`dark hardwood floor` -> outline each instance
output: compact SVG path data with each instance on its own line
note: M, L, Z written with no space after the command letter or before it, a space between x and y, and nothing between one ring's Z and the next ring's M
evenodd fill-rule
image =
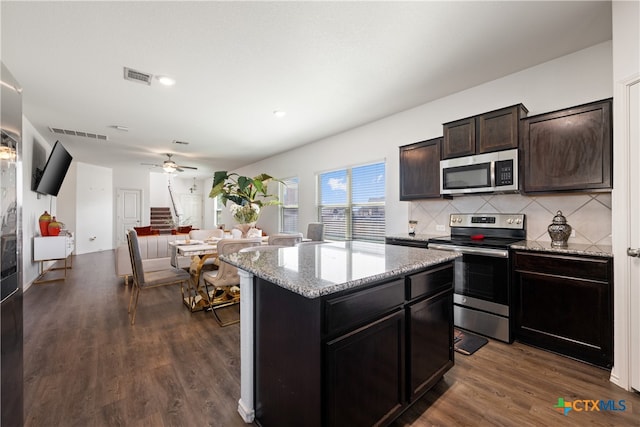
M129 324L127 312L130 290L114 275L114 251L75 256L67 281L33 285L24 296L24 335L25 426L246 426L236 411L239 394L239 324L220 328L208 312L191 313L181 304L179 287L168 287L142 291L135 326ZM456 355L456 366L426 395L396 421L393 426L517 426L560 426L565 425L640 426L640 395L622 390L608 381L610 372L517 343L510 345L492 341L472 356ZM626 401L626 411L584 412L571 411L566 417L553 408L559 397L572 401L581 399Z

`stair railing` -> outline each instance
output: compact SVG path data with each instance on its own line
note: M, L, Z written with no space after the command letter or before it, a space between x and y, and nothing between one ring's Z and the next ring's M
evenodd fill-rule
M171 185L171 183L169 180L168 189L172 205L175 215L177 219L175 223L177 228L180 224L181 226L182 214L181 208L179 211L179 207L174 197Z

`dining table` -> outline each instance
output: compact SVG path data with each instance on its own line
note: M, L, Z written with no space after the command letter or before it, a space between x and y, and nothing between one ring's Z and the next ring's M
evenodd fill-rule
M187 256L191 258L191 262L189 267L190 279L186 287L181 285L181 292L184 305L192 312L200 311L210 309L211 305L206 291L203 286L200 286L200 280L202 271L205 266L212 263L206 261L217 257L217 244L222 238L213 237L204 241L191 239L176 240L169 242L171 257L171 265L179 269L177 260L178 256ZM263 245L268 244L268 237L264 236L262 240Z
M205 241L189 239L179 240L179 239L169 242L171 257L171 263L173 267L178 268L177 256L187 256L191 258L191 262L189 267L190 279L186 287L181 285L181 290L182 300L185 306L192 312L205 310L209 307L209 303L206 292L200 285L200 279L202 270L205 265L207 260L217 256L217 243L221 238L212 238Z

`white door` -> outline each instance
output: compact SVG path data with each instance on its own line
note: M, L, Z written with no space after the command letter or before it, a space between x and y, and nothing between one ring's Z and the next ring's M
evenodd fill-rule
M118 246L127 242L126 237L126 231L134 227L140 226L142 218L141 205L142 207L142 190L138 189L117 189L117 204L116 202L117 215L116 219L117 241Z
M629 240L631 251L640 251L640 169L637 165L640 165L640 81L637 81L629 87L629 152L630 156L629 169L629 215ZM630 290L630 348L631 356L630 363L631 385L635 390L640 391L640 266L640 257L630 257L630 274L629 278Z
M184 225L192 225L193 228L202 228L202 195L182 194L180 197L180 204L182 208L182 213L181 220Z

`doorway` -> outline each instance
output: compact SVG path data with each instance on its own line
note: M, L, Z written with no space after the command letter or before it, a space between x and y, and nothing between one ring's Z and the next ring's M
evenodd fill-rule
M140 226L142 218L142 189L125 189L119 188L117 191L116 217L117 242L116 247L126 243L126 231L134 227Z
M628 139L629 147L629 215L629 248L640 249L640 214L640 174L638 166L640 162L640 80L636 80L633 84L628 86L628 103L629 135ZM640 257L628 257L629 265L630 304L629 308L630 314L630 369L631 385L636 391L640 391L640 310L637 309L640 305Z

